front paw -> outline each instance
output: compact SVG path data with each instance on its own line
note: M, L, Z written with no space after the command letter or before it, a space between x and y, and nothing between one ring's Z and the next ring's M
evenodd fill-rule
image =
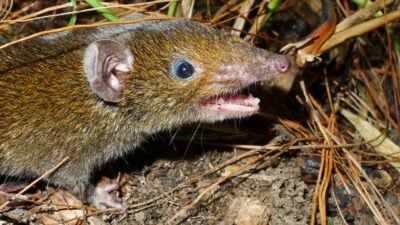
M119 185L115 183L105 184L99 184L90 195L89 198L89 202L94 206L97 208L101 209L114 208L118 209L122 211L126 211L126 209L121 202L122 201L110 193L119 189Z

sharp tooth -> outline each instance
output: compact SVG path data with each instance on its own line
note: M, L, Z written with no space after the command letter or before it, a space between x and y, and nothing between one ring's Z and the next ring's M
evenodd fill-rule
M226 101L221 97L219 97L216 102L218 104L222 104Z
M243 105L247 105L251 106L258 105L260 101L259 99L254 97L250 95L250 96L244 99L243 101Z
M256 105L258 105L260 103L260 99L256 98L250 98L252 99L248 99L249 104Z

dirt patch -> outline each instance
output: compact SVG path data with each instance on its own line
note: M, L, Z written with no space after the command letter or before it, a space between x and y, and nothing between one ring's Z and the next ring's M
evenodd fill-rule
M245 202L249 204L254 201L259 202L255 205L262 205L267 212L261 221L269 221L269 224L307 224L310 217L311 207L312 190L300 178L300 170L294 157L282 157L274 166L261 170L243 174L220 185L204 196L196 206L188 211L187 218L181 223L186 224L233 224L240 215L239 211ZM194 175L203 173L219 163L235 156L234 152L213 150L206 152L195 159L180 160L158 159L147 169L147 174L131 174L126 188L130 190L129 198L123 200L127 206L137 204L167 193L172 189ZM202 186L209 186L213 179L224 175L222 170L208 178L203 179L194 186L184 188L166 196L162 204L137 212L132 212L122 221L117 218L111 224L163 224L177 213L182 207L191 203L202 190Z

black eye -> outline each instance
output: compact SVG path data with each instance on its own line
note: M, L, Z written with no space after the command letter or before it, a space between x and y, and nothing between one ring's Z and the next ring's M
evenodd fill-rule
M182 79L186 79L190 77L194 74L195 71L193 66L188 62L184 60L178 60L180 61L176 62L173 69L176 76Z

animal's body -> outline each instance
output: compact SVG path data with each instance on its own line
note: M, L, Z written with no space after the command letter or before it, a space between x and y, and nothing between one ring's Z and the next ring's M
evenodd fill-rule
M198 122L209 122L252 115L258 111L258 98L234 94L257 81L269 80L290 70L290 61L284 56L272 54L264 50L258 49L222 31L215 30L188 20L172 20L152 21L129 25L113 25L104 27L76 30L29 40L0 50L0 175L31 178L40 176L66 157L70 160L46 179L52 183L68 189L85 199L93 192L92 171L110 160L121 157L139 145L146 136L162 130L172 129L183 124ZM119 205L93 201L96 206L106 205L113 206Z

